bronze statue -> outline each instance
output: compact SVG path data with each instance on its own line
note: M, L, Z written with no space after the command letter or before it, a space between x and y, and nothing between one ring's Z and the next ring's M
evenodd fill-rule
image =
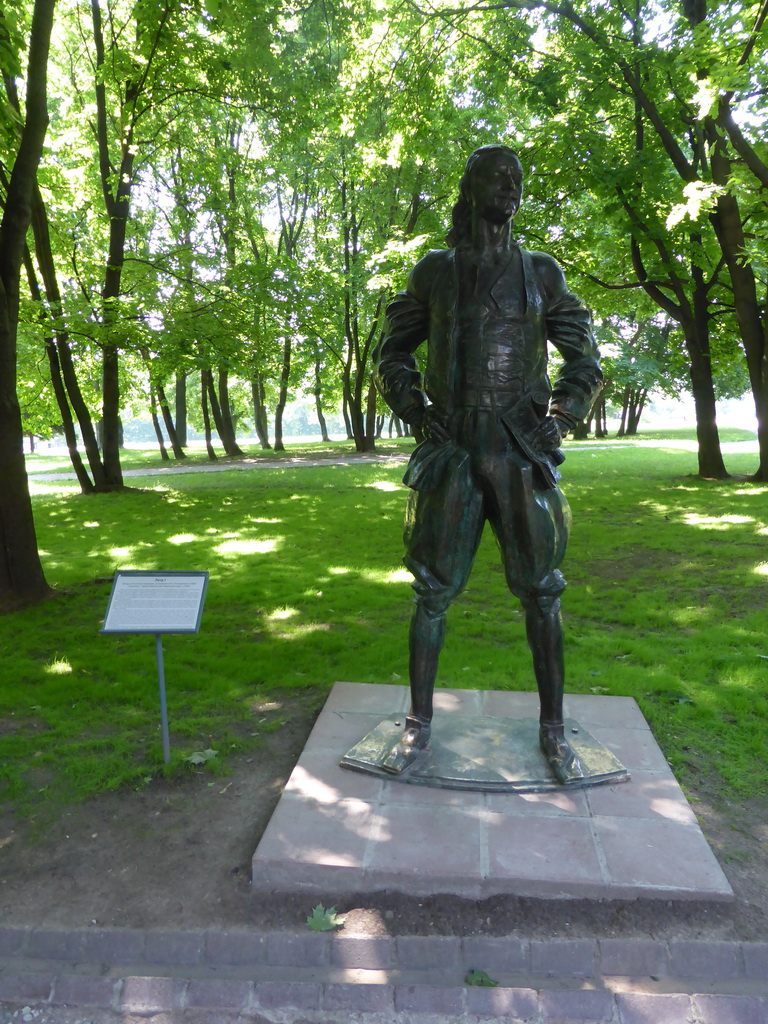
M602 376L588 309L567 289L562 270L551 257L519 248L511 229L522 198L523 170L517 154L504 145L479 147L468 159L447 240L451 248L432 251L414 266L405 289L387 307L387 329L375 356L377 385L390 408L425 438L412 455L404 481L411 488L406 515L406 565L414 575L415 607L409 634L411 705L401 737L381 766L396 775L409 768L429 744L433 695L448 606L465 587L486 519L491 524L501 552L509 588L522 602L540 701L540 745L557 780L565 785L582 780L581 766L565 735L563 717L564 668L560 597L566 583L558 567L564 558L570 523L569 505L558 487L561 439L588 411L601 386ZM561 374L552 388L547 375L547 340L565 359ZM421 374L413 352L426 340L428 347L425 370Z

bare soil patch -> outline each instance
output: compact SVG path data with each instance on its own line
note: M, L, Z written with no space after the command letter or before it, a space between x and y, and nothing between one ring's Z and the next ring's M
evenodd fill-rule
M234 758L231 773L221 777L202 772L174 784L158 781L136 791L121 791L66 810L40 834L32 825L0 815L0 923L7 926L68 928L85 926L178 929L247 927L288 930L302 928L318 897L280 894L256 898L250 888L250 860L314 722L316 701L298 698L285 715L285 724L255 752ZM346 914L345 931L374 934L473 934L586 937L641 936L652 938L700 938L768 941L768 800L736 805L717 804L703 783L690 794L704 832L738 896L735 905L648 901L600 902L585 900L559 902L505 897L476 901L440 895L419 900L390 892L351 897L328 893L321 901Z

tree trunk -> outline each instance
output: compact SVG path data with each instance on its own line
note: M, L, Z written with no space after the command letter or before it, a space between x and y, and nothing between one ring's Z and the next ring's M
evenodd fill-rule
M330 438L328 434L327 425L322 406L322 396L321 383L320 364L316 359L315 364L315 384L314 393L316 414L321 430L321 437L323 442L330 442Z
M69 336L62 319L62 300L52 250L47 212L40 190L36 185L33 196L32 221L35 253L48 304L58 318L55 334L58 361L67 397L78 423L93 482L93 491L105 491L109 489L92 418L80 388L69 343ZM30 288L34 287L30 278Z
M47 314L41 311L40 320L46 330L45 347L53 390L61 418L64 436L71 462L83 494L92 493L95 489L82 461L77 445L77 436L61 372L61 368L54 339L47 327ZM30 291L33 299L43 311L42 296L28 247L25 246L24 259Z
M715 209L710 216L726 265L732 286L735 311L746 359L758 425L759 464L754 480L768 481L768 307L761 309L757 294L756 269L747 257L744 222L738 200L730 191L718 196ZM732 168L725 141L716 130L711 119L707 124L711 153L712 181L729 189Z
M720 195L717 201L717 210L712 219L726 262L733 290L734 304L741 338L746 358L758 427L759 465L753 479L763 481L768 480L768 360L767 356L768 314L764 311L762 316L758 300L754 267L744 256L745 238L737 201L732 195Z
M204 432L206 449L209 460L213 461L218 459L212 444L212 438L211 419L209 410L208 393L208 383L209 371L202 370L201 373L201 404L204 427Z
M628 413L627 430L626 429L627 436L636 436L640 421L647 397L648 392L646 388L631 389L630 401Z
M364 448L365 452L373 452L377 449L375 447L376 431L376 422L377 390L371 377L368 391L366 409Z
M584 440L588 438L589 434L589 428L592 417L591 412L589 416L577 422L569 434L573 440Z
M285 451L282 432L282 418L287 402L291 365L291 349L290 336L286 335L284 339L279 394L275 414L275 451Z
M50 336L46 338L45 345L54 393L60 412L65 439L70 459L82 493L87 494L93 493L95 489L81 458L78 448L77 436L60 370L59 360L54 340Z
M716 402L709 354L703 355L695 342L690 343L687 337L686 342L690 360L690 373L692 393L694 401L698 447L698 475L705 479L728 479L728 474L722 456L716 417Z
M230 457L241 457L245 454L236 443L230 415L226 419L214 385L213 374L210 370L203 370L202 376L207 392L210 408L215 426L226 455ZM219 371L219 382L221 387L222 381L226 384L226 371ZM228 400L226 386L224 392L224 408L228 408Z
M47 66L55 0L35 0L31 27L29 57L27 65L26 115L8 187L0 228L0 481L0 606L8 608L41 600L51 593L40 562L23 450L23 431L17 393L17 338L21 269L26 236L31 218L31 206L37 171L48 123L47 106Z
M188 443L187 418L187 390L186 386L187 378L187 374L182 372L176 373L174 398L175 400L175 429L178 443L181 448L187 447Z
M228 369L223 365L218 372L219 395L218 393L221 422L220 437L226 453L229 457L244 457L245 453L238 444L236 438L236 432L229 398L228 379Z
M251 380L251 387L254 416L254 425L261 448L267 450L272 449L269 440L268 419L265 398L264 387L260 372L256 371Z
M157 414L157 403L154 391L150 384L150 408L152 421L160 451L162 461L170 461L170 457L165 446L164 441Z
M347 385L346 380L343 385L343 390L342 413L345 425L346 435L348 441L353 439L352 425L349 410L349 405Z
M175 459L180 460L187 457L180 443L175 425L171 416L170 410L165 391L162 385L158 384L156 387L158 401L170 444L171 444Z
M124 125L119 142L120 158L118 168L114 167L109 152L107 99L103 76L106 58L99 0L91 0L93 35L96 54L96 137L99 154L99 168L105 207L109 225L109 239L102 291L102 316L108 339L103 346L102 381L102 457L108 485L116 489L124 486L120 461L120 422L119 352L117 342L109 337L116 329L118 317L117 304L121 294L122 271L124 263L135 153L132 124L130 118L138 93L137 85L129 80L125 84L124 111L129 112L128 123Z

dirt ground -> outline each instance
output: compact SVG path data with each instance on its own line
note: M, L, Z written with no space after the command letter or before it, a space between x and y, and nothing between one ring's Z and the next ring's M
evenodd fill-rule
M316 704L298 701L286 716L286 724L254 752L234 759L230 775L195 774L175 784L158 781L136 791L120 791L70 809L35 836L30 826L0 815L0 924L12 926L171 928L256 927L263 929L300 929L319 898L306 895L254 897L250 889L250 860L313 723ZM768 802L716 808L704 790L692 793L701 825L736 894L736 904L721 905L642 901L616 902L574 901L558 902L504 896L480 902L442 895L419 900L390 893L351 897L327 893L321 901L346 915L345 932L376 934L473 934L586 937L645 936L657 939L679 937L768 941Z

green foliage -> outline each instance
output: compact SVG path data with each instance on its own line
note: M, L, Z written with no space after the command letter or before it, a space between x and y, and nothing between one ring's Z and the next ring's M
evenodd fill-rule
M311 915L307 917L307 924L310 929L314 931L329 931L343 926L345 921L345 917L337 915L335 907L325 908L322 904L318 904L313 910Z
M466 975L464 980L468 986L483 987L498 987L498 982L494 980L484 971L477 969L471 969Z
M262 388L271 411L282 398L316 391L328 406L349 405L359 441L370 378L370 355L379 335L383 307L420 255L443 243L465 157L480 143L504 140L520 149L526 169L526 196L518 226L525 245L555 254L599 318L640 323L656 315L659 302L640 287L628 243L636 242L649 280L672 305L683 308L695 265L707 281L713 361L720 393L732 393L745 379L732 300L710 216L724 189L739 198L747 227L744 248L765 294L766 202L752 169L731 147L729 181L713 182L709 157L696 156L702 124L726 89L745 138L759 160L765 161L765 28L744 60L752 12L713 6L692 32L677 0L645 0L630 11L622 4L576 0L555 16L536 3L422 9L390 0L357 4L215 3L193 6L115 1L102 6L109 57L94 78L95 54L88 16L78 0L59 0L50 72L50 131L39 179L49 214L62 306L46 312L69 331L82 387L93 416L99 415L102 347L113 342L121 350L121 404L138 409L148 404L148 381L167 386L180 371L196 381L201 368L228 373L240 420L251 418L250 382ZM103 188L113 188L125 153L131 157L131 203L119 295L101 308L112 218L104 204ZM40 351L39 310L27 304L22 312L21 380L30 424L56 425ZM683 388L682 331L672 331L646 371ZM103 178L93 133L98 86L105 89L110 172ZM655 124L665 125L694 168L689 182L673 168ZM643 143L638 141L638 107L624 71L635 68L646 99ZM18 17L5 14L10 37L21 42L26 6ZM201 424L199 388L191 388L190 421Z
M195 751L190 755L186 756L183 760L196 767L202 766L209 762L218 756L218 751L208 748L209 749Z

